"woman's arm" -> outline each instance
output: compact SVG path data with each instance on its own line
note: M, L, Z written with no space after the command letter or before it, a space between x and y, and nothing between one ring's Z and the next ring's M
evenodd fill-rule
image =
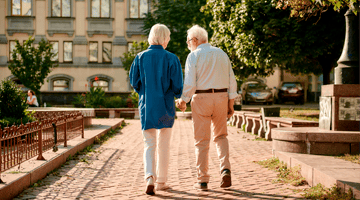
M138 94L140 91L141 80L140 75L139 65L138 60L138 56L136 56L131 66L129 74L130 82L130 83L133 87Z

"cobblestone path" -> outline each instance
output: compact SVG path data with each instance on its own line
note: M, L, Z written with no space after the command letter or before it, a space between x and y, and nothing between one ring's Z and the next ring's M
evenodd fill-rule
M260 166L254 162L272 157L270 141L253 141L254 136L243 132L233 127L229 127L230 156L231 156L233 186L229 189L223 189L219 188L220 181L219 164L214 144L211 142L210 155L210 176L209 191L205 192L198 191L192 188L196 180L194 145L191 120L176 120L173 129L171 144L169 175L169 184L171 189L164 191L157 191L155 196L144 195L145 186L142 155L143 151L143 143L140 122L139 120L125 120L128 124L113 138L101 145L96 145L92 148L96 151L71 161L39 182L38 186L29 188L14 199L138 199L296 199L301 198L300 193L296 193L293 189L302 189L310 186L295 187L287 184L278 184L270 182L276 178L276 173Z

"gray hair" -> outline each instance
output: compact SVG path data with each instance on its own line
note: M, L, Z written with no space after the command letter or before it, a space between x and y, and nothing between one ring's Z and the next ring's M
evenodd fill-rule
M198 25L194 25L194 26L190 28L187 32L188 37L191 38L195 37L196 38L201 42L206 42L207 44L208 40L208 32L203 28Z
M149 38L148 36L148 41L150 45L162 45L170 40L170 31L167 26L166 26L162 24L156 24L154 25L153 25L150 31Z

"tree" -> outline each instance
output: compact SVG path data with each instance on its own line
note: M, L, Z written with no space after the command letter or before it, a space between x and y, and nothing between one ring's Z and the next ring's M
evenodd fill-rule
M127 52L122 55L124 56L119 58L121 59L124 69L128 72L126 73L129 73L132 63L138 53L145 50L149 47L149 45L147 41L142 41L138 42L134 41L132 44L132 45L131 49Z
M229 56L233 66L235 74L241 79L246 78L251 75L267 76L273 72L274 67L278 66L283 69L286 69L295 74L302 73L307 74L311 73L318 74L324 73L324 83L329 83L329 74L340 55L343 43L342 39L345 31L344 16L334 11L329 11L323 14L320 20L316 18L310 18L306 20L299 21L294 18L290 18L290 9L281 10L276 8L276 0L209 0L203 11L212 15L213 19L210 25L214 32L211 42L214 45L224 50Z
M342 9L347 7L353 10L356 15L359 8L359 6L357 0L321 0L323 1L315 0L278 0L277 4L277 8L285 9L289 7L291 10L291 16L294 17L306 18L316 16L321 16L321 14L329 9L331 6L334 10L339 11Z
M144 26L144 31L149 34L151 27L156 24L159 23L166 25L170 29L171 33L171 39L168 45L167 50L175 54L179 57L181 64L184 66L187 56L190 52L187 47L186 41L187 37L187 30L196 24L205 28L208 32L210 38L212 34L212 30L210 29L209 24L212 19L212 17L200 12L201 7L206 4L206 0L158 0L153 2L154 11L147 14L145 19Z
M12 57L13 61L11 61L8 67L13 75L17 77L24 85L26 87L32 90L37 94L39 93L41 87L44 83L44 80L50 72L52 68L57 66L56 61L51 60L57 55L52 52L52 44L42 39L37 48L33 46L34 39L30 37L25 41L22 46L17 39L16 42L16 47L12 53Z

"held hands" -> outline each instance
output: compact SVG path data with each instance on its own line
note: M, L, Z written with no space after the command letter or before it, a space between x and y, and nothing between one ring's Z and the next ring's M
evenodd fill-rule
M181 99L177 99L176 101L175 99L176 105L177 109L178 107L182 112L186 112L185 111L187 107L186 104L186 102Z

